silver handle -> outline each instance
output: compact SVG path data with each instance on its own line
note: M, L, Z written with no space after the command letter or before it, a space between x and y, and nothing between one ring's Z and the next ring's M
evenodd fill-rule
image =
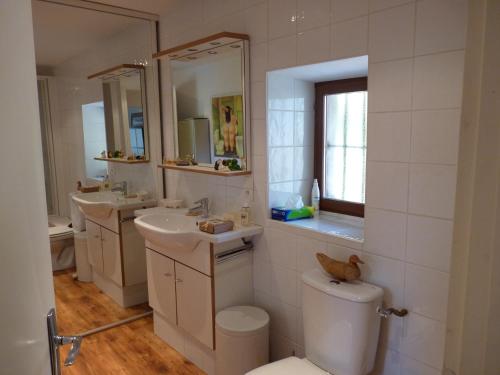
M183 283L183 280L179 278L175 278L175 282L181 283L182 281Z
M123 223L135 220L136 216L128 216L130 217L121 218L120 222Z

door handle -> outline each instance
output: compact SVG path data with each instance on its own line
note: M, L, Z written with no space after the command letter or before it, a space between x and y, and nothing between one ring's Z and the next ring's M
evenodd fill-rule
M60 356L59 353L59 347L68 344L72 344L68 356L64 362L64 366L69 366L73 365L80 351L81 343L84 337L80 336L60 336L58 333L55 309L51 308L47 315L47 322L49 345L51 364L52 375L60 375L61 371L59 361Z

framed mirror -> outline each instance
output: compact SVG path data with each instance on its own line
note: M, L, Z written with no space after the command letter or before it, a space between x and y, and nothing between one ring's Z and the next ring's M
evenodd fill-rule
M248 39L247 35L224 32L158 53L156 57L167 56L169 60L172 86L173 130L176 164L185 165L194 159L194 165L207 169L215 169L216 162L231 161L235 169L231 168L231 171L250 171L250 140Z
M149 145L145 82L145 70L143 65L124 64L92 75L88 79L97 78L102 79L102 88L104 112L106 145L106 152L99 159L105 159L109 161L136 162L147 162L149 158Z

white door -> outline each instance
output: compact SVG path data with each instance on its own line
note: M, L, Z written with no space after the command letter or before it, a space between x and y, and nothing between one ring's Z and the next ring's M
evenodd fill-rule
M38 375L51 373L46 314L55 305L48 234L47 213L44 186L43 163L37 94L37 86L31 8L31 0L0 0L0 48L2 59L0 70L0 110L1 116L0 157L2 161L0 168L1 181L0 186L0 293L1 299L0 322L0 374L5 375Z
M200 342L213 349L214 347L213 331L214 317L212 295L212 278L179 263L175 262L177 301L178 325L200 341Z
M149 305L156 311L173 324L177 324L176 307L175 275L174 262L172 259L157 253L149 249L146 249L146 256L148 280L148 287Z
M120 240L119 235L101 226L102 246L103 274L109 278L113 281L118 285L123 286L122 273L122 264L120 246Z
M101 227L97 224L91 221L87 220L86 221L87 239L87 243L89 263L92 265L93 270L101 274L102 274L104 270L103 259L103 248Z

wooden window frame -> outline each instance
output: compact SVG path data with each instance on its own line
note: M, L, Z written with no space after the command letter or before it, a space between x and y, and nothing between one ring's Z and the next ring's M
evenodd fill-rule
M324 97L328 95L360 91L367 91L367 76L358 78L346 79L315 83L315 130L314 173L319 185L321 193L320 206L320 210L343 214L360 217L364 217L364 203L359 203L333 199L325 199L323 195L324 191L324 178L325 174L324 167L325 146L324 121L324 114L325 110L324 105Z

